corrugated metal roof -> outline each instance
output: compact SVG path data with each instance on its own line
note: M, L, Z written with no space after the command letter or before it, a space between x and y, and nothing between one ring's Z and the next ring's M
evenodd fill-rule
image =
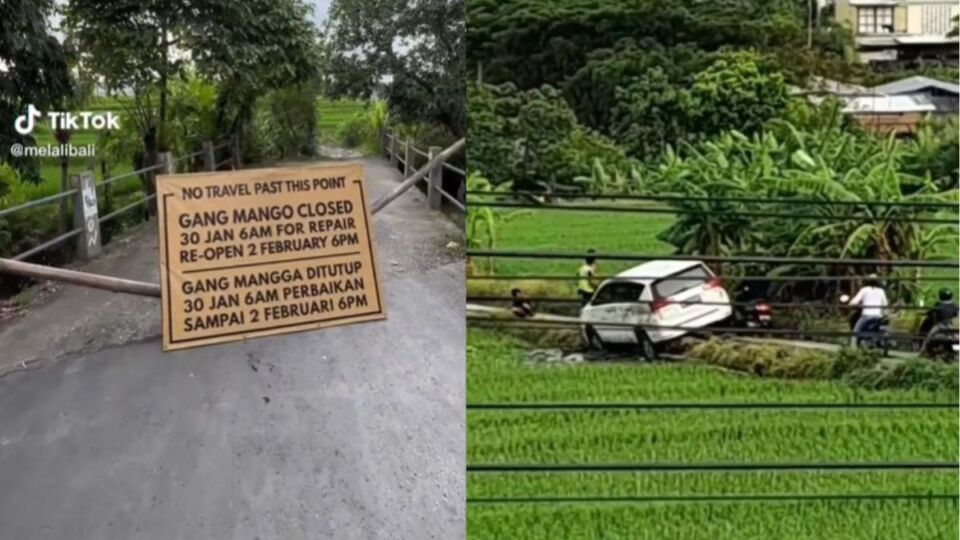
M880 93L894 95L916 93L928 88L936 88L948 92L960 94L960 85L938 80L923 76L914 76L874 87L871 89Z
M904 95L892 95L872 97L859 97L848 100L842 112L856 114L866 113L879 114L891 114L936 111L935 107L926 96L906 94Z

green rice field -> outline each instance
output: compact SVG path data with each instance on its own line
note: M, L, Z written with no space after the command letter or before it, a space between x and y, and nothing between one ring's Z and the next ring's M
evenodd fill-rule
M468 474L468 534L471 539L518 538L541 539L662 538L732 540L771 538L912 539L945 539L957 537L956 500L868 499L669 501L670 497L763 496L852 496L956 494L956 470L846 471L608 472L472 472ZM958 422L956 409L867 409L705 410L468 411L467 464L594 464L627 463L666 464L869 462L955 462L958 451ZM735 375L701 364L580 363L545 366L522 361L527 342L490 331L473 329L468 332L468 403L621 403L678 402L745 403L956 402L956 396L948 392L858 390L832 381L790 381ZM662 500L595 500L609 498L657 498ZM587 498L563 502L555 498Z
M957 470L889 470L545 472L541 471L497 472L472 470L468 474L468 536L472 539L598 539L821 540L952 539L957 537ZM515 465L867 463L957 462L959 428L956 408L926 409L855 409L503 410L467 410L467 461L469 465ZM468 404L712 402L717 403L768 403L957 402L955 393L918 390L874 391L855 388L838 381L759 378L693 362L644 364L627 362L544 365L525 362L525 353L534 347L551 346L549 336L531 344L533 330L521 332L472 329L468 331L467 386ZM673 248L656 237L673 222L672 216L593 212L511 211L497 227L497 249L575 252L670 253ZM530 296L573 296L574 281L468 281L469 294L506 294L512 286L522 287ZM497 275L575 275L580 260L498 259L494 268ZM612 275L634 264L600 260L598 270L601 275Z
M365 101L353 100L337 100L321 99L317 101L317 120L318 130L323 134L330 135L334 135L342 124L364 109L366 105Z

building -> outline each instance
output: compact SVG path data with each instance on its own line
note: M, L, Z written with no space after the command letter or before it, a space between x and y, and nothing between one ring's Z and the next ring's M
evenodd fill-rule
M905 95L922 96L935 107L934 114L942 116L957 115L960 110L960 85L921 76L914 76L874 87L870 89L878 94L894 96Z
M920 76L909 77L874 87L866 87L814 76L810 78L804 88L791 87L791 94L795 96L805 96L811 103L818 104L831 97L840 101L843 105L842 112L868 131L885 134L894 133L898 136L912 136L923 122L932 118L956 117L960 108L960 85Z
M914 134L921 123L930 115L934 113L936 109L929 99L921 95L887 95L883 96L864 96L847 99L842 111L867 131L884 134L894 133L898 136L909 136Z
M833 8L837 22L850 28L854 35L858 58L864 62L908 63L919 60L935 60L947 65L958 65L958 40L956 36L949 36L955 25L953 20L960 12L960 4L955 0L835 0Z

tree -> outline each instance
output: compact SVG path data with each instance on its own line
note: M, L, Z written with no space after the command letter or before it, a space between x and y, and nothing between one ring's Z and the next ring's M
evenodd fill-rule
M549 87L519 93L512 85L493 86L471 84L468 88L470 123L468 137L470 141L469 162L470 169L482 174L495 184L510 182L519 190L542 189L543 185L557 184L573 187L575 178L591 174L593 162L597 158L610 170L626 171L630 163L621 150L609 140L584 128L555 88Z
M72 85L68 69L67 54L62 45L48 31L48 20L54 8L53 0L6 0L0 3L0 149L0 162L9 162L23 180L34 182L41 180L34 159L12 157L7 149L14 143L33 144L33 139L28 135L21 135L12 129L15 118L24 113L27 105L32 104L40 110L61 109L65 101L72 95Z
M800 46L806 41L804 4L795 0L742 0L667 2L660 0L626 0L615 2L599 2L595 0L471 0L468 5L469 22L467 30L471 74L481 67L486 82L496 84L511 82L521 89L536 88L544 84L559 85L586 64L592 52L613 47L624 38L639 40L650 38L666 47L686 42L706 51L715 51L726 47L770 50Z
M310 19L310 8L301 0L246 0L242 2L215 2L211 12L212 21L221 21L192 53L198 72L218 83L217 110L217 126L220 132L243 134L253 120L255 103L268 92L282 91L288 98L293 92L302 98L296 107L303 107L307 101L312 102L319 90L322 60L318 34ZM299 120L313 122L314 114Z
M575 112L579 121L594 129L606 131L617 116L612 110L622 102L617 93L647 79L654 78L676 86L670 93L689 88L693 75L707 68L714 55L689 44L682 44L671 47L665 47L656 41L648 38L638 42L631 39L623 39L612 48L596 50L589 54L586 64L563 84L564 96ZM648 92L639 87L630 92L632 99L666 101L663 97L634 94ZM658 73L653 75L655 69Z
M395 114L405 121L440 124L459 137L466 132L465 104L463 87L466 76L464 43L465 15L463 0L423 0L411 4L387 0L335 0L330 8L325 39L328 92L335 96L367 97L376 91L383 91Z
M167 135L169 82L184 74L187 66L195 64L198 72L226 88L230 96L242 96L240 108L249 109L258 92L315 76L317 71L314 34L307 17L309 11L300 0L254 0L239 2L216 0L71 0L66 9L68 28L82 55L83 64L101 76L108 88L133 92L135 104L129 112L140 126L148 154L167 149L170 142ZM239 116L249 120L251 112L246 109Z
M787 106L788 94L783 76L776 71L762 68L762 59L755 53L746 50L720 56L704 71L695 76L690 94L694 132L709 134L716 134L731 128L749 134L761 129L767 121L782 114Z

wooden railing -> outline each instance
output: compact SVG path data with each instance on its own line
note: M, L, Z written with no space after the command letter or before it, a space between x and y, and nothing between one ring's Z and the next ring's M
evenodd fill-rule
M109 206L111 191L115 182L137 176L143 179L146 189L143 197L120 208L98 216L95 223L86 223L83 218L84 202L80 180L83 175L94 175L91 169L70 176L70 188L59 193L0 210L0 220L21 211L50 204L60 204L65 212L67 201L71 201L74 227L55 236L11 257L15 261L21 261L71 240L77 242L76 257L83 259L87 251L83 246L90 246L94 235L99 242L100 228L104 223L137 208L149 209L148 203L156 198L155 187L156 174L172 174L178 170L182 172L209 171L236 169L242 167L238 138L234 136L215 141L204 141L199 151L175 157L169 152L158 153L157 164L106 178L94 185L97 192L102 193L105 204ZM106 177L106 161L101 163L101 169ZM226 158L216 162L217 151ZM97 198L90 198L89 206ZM65 178L60 184L68 185Z
M424 163L430 166L421 177L426 183L428 205L431 209L442 210L446 202L461 212L465 212L466 171L449 163L449 158L461 150L463 146L463 139L449 148L458 148L450 153L436 146L431 146L425 151L414 146L413 142L409 139L402 141L397 137L389 133L385 133L381 142L382 149L393 168L401 170L405 181L421 171L425 165L418 169L415 165L419 158L424 158ZM444 170L451 172L460 178L456 196L452 195L443 189Z

